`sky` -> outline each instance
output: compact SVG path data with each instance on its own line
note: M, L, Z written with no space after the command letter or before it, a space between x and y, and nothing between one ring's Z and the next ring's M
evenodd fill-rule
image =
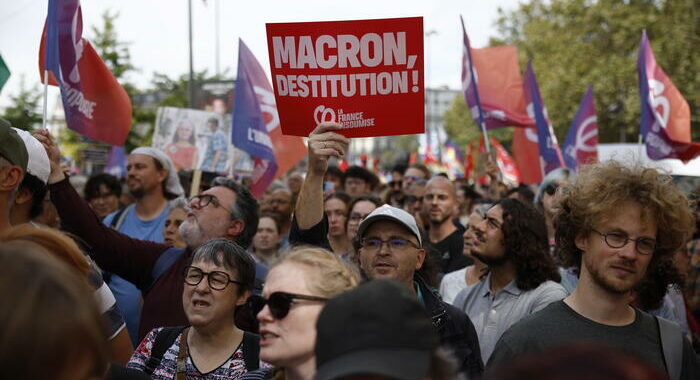
M226 0L192 0L194 70L208 69L211 74L216 71L216 10L218 1L219 17L219 59L221 70L228 69L228 77L235 77L236 69L238 38L245 42L269 74L265 25L269 22L290 22L323 21L423 16L424 20L424 32L435 31L425 42L426 82L427 87L446 86L453 89L460 88L461 32L458 15L463 15L473 48L484 47L497 33L494 23L498 15L498 7L513 11L521 0L364 0L342 1L332 0L254 1ZM83 36L89 40L93 35L92 26L102 26L101 14L107 10L120 12L115 27L119 40L129 43L132 64L139 70L126 78L141 88L148 88L154 71L176 77L188 72L188 53L187 0L83 0L82 5L84 29ZM23 76L26 87L39 86L38 61L39 42L46 14L48 0L0 0L0 53L11 71L11 77L0 94L0 109L10 105L10 95L17 94ZM57 88L49 88L49 109L58 94Z

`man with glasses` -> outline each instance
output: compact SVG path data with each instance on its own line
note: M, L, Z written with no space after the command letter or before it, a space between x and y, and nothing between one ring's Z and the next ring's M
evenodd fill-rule
M555 223L557 248L565 266L575 266L579 272L579 281L573 293L562 301L553 303L540 312L514 326L502 336L495 349L489 365L505 362L521 354L577 341L592 341L620 348L636 355L662 371L666 371L671 379L700 379L700 365L688 342L683 338L678 326L662 319L658 319L630 305L636 290L648 274L669 263L675 251L680 248L692 231L693 219L687 198L666 178L652 168L630 167L614 162L593 165L580 175L574 184L562 192Z
M477 336L470 320L463 312L443 302L438 292L426 282L429 269L425 264L426 252L423 248L423 241L415 218L405 211L385 204L369 213L364 219L358 211L357 220L363 219L357 231L358 252L360 265L367 279L388 278L402 282L420 300L440 337L441 344L454 353L461 372L471 377L479 376L483 369ZM298 242L306 244L324 247L328 245L326 235L328 228L323 212L323 177L330 157L342 158L350 144L348 139L336 132L342 128L338 123L322 123L309 135L309 162L307 175L298 201L290 239L292 243ZM356 207L351 207L351 220Z
M360 246L358 253L361 269L368 279L392 279L403 283L422 303L441 339L441 343L457 357L461 372L471 377L477 376L481 373L483 366L479 349L478 339L473 324L465 314L452 306L443 302L438 292L426 282L426 252L421 234L414 217L403 210L384 204L369 214L360 225L358 232Z
M548 253L544 217L532 207L514 199L505 198L489 209L482 221L474 226L475 239L471 251L472 255L488 266L488 273L484 279L463 289L455 298L453 305L467 314L474 323L479 338L482 359L488 360L498 340L507 329L525 317L542 309L551 303L563 299L566 295L564 288L559 284L560 278L556 265Z
M187 249L172 248L160 243L134 239L101 224L84 200L77 194L60 168L60 153L47 131L40 131L35 134L47 150L51 163L51 174L49 178L51 197L66 228L86 241L93 249L93 258L103 268L123 277L137 286L144 296L142 312L139 325L139 341L154 327L185 325L187 321L182 305L183 273L193 251L204 243L217 238L224 238L235 242L245 249L250 243L257 229L258 219L258 204L246 188L232 180L220 177L214 180L212 187L190 200L187 217L180 227L180 234L187 245ZM257 267L257 281L263 278L266 271Z

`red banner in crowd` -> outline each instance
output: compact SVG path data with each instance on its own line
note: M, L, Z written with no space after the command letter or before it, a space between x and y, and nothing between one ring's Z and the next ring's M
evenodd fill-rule
M516 128L514 131L512 146L513 154L521 175L521 182L527 184L536 184L542 182L542 171L540 162L539 149L536 129L533 127L529 128Z
M79 0L67 0L60 3L56 0L50 0L47 20L40 44L39 61L40 74L43 82L44 70L49 70L50 74L48 84L59 86L67 125L71 129L86 137L112 145L120 146L124 144L131 127L132 115L131 102L127 94L87 40L82 37L82 14Z
M521 178L519 170L515 162L508 152L496 138L492 137L490 139L493 147L496 149L497 164L503 176L504 182L516 185L521 182Z
M306 137L316 124L326 121L338 122L345 128L340 132L347 137L366 137L424 133L423 19L418 18L405 18L347 21L267 24L268 49L275 97L283 133Z

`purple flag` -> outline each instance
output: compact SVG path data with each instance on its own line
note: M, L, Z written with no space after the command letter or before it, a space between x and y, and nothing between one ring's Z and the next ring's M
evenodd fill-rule
M597 161L597 151L598 139L597 120L592 86L590 84L582 100L578 111L570 126L568 134L564 144L564 159L568 168L576 171L581 164L593 163Z
M564 166L562 154L555 134L552 126L548 118L546 109L542 101L534 72L530 61L528 63L527 71L525 76L524 85L527 108L528 115L535 120L538 138L538 144L540 156L540 160L544 175L557 168Z
M254 56L241 39L239 39L239 48L238 67L232 123L232 142L235 146L251 155L255 162L252 179L251 191L255 197L260 197L270 183L274 180L277 169L277 165L273 143L268 131L263 112L263 106L269 107L261 104L258 97L260 90L270 87L268 80Z
M700 144L691 142L690 125L690 109L686 100L656 62L649 42L644 30L641 40L638 59L638 75L640 90L641 111L640 126L640 134L644 138L649 158L656 160L668 158L675 158L687 162L700 154Z
M103 172L114 175L119 178L124 178L126 174L126 158L125 151L123 146L112 146L109 153L108 160L107 164L104 169Z

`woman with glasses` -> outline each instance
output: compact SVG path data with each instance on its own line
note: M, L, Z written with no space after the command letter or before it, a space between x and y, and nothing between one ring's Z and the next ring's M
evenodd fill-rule
M357 286L360 280L357 270L330 252L317 248L300 248L288 254L269 271L262 297L251 296L251 306L257 314L261 338L260 345L260 359L275 365L275 369L263 369L246 374L242 379L250 380L255 379L311 380L315 372L315 361L314 346L316 338L316 322L326 300Z
M191 263L184 270L184 288L182 296L183 307L189 323L187 327L156 328L149 332L133 354L128 366L146 373L154 379L237 379L250 370L257 369L260 363L257 354L257 337L238 328L234 323L234 314L237 308L246 302L254 285L255 263L248 253L240 246L226 239L216 239L203 244L193 252Z
M558 206L555 201L555 196L560 187L567 185L574 179L574 173L568 169L564 168L560 168L552 171L545 176L538 190L534 200L536 208L544 214L547 230L548 240L550 249L550 253L554 258L555 252L555 240L554 217L557 212ZM560 261L555 258L555 261Z

